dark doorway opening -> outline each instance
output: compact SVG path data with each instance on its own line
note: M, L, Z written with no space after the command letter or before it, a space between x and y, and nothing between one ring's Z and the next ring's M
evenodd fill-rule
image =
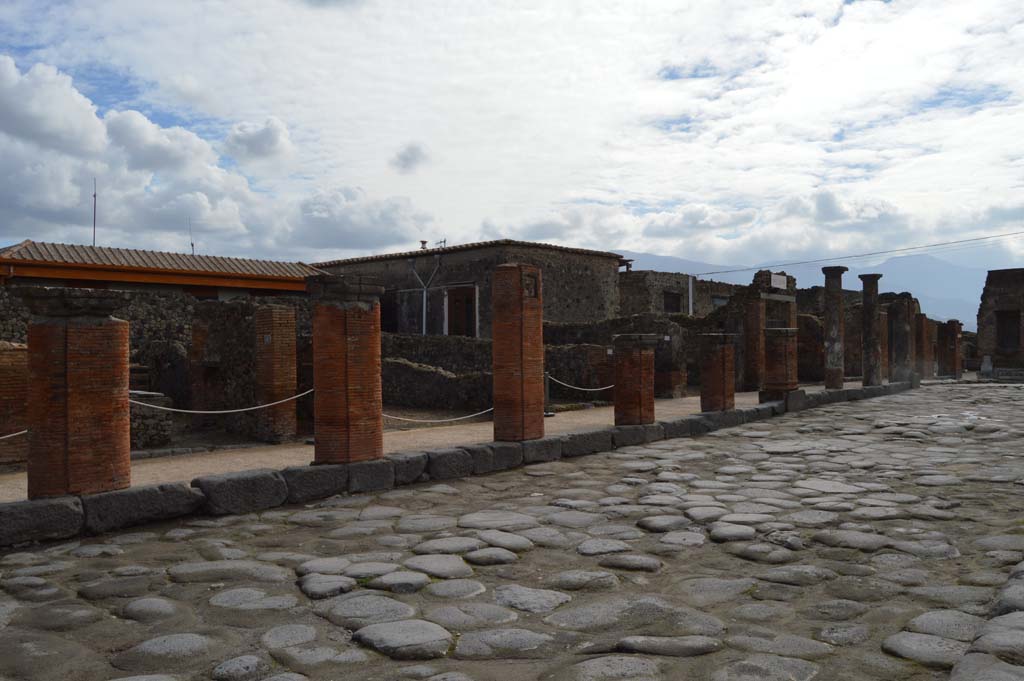
M476 288L472 286L447 288L447 334L453 336L461 336L476 337Z
M1020 310L1012 310L1008 311L996 311L996 328L997 346L999 350L1004 350L1015 351L1020 349L1021 345L1021 314Z

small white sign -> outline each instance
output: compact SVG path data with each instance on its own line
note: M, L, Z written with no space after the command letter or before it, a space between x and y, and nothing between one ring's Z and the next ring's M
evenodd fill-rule
M771 286L774 288L783 289L787 289L787 276L779 274L771 274Z

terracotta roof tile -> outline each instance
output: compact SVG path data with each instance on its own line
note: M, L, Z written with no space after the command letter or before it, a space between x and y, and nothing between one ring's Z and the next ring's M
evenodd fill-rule
M203 273L249 275L278 278L303 279L308 276L323 273L303 263L248 259L141 250L27 241L0 249L0 259L10 259L27 261L161 270L173 270Z
M505 239L491 241L470 243L439 248L415 250L411 251L335 260L313 264L314 268L385 260L433 255L500 246L513 246L538 248L599 257L613 258L623 261L623 256L615 253L561 246L537 242L531 242Z

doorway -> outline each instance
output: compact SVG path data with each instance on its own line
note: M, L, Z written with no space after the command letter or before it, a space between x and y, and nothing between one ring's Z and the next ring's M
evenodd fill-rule
M471 285L447 288L445 297L446 327L446 335L459 336L477 337L477 288Z

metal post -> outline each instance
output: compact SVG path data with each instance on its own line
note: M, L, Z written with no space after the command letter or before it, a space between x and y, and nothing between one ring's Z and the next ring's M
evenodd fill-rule
M694 300L694 283L695 275L689 275L688 282L688 313L690 317L693 317L694 312L693 308Z

